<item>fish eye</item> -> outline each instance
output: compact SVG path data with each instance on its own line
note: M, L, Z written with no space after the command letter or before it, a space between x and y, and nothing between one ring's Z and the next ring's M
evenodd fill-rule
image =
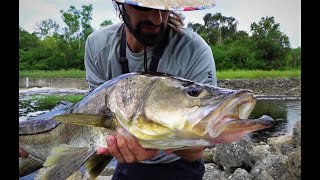
M196 97L201 93L202 89L199 87L190 87L187 89L187 93L191 96Z

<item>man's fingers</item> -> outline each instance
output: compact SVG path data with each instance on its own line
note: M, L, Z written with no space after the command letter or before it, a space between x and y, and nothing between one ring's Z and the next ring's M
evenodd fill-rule
M127 163L132 163L137 161L136 157L133 154L129 148L127 142L130 141L134 141L133 137L129 135L122 129L118 129L117 132L117 143L118 147L121 152L123 157Z
M136 160L141 161L142 159L142 157L140 157L144 155L143 149L144 150L141 146L132 135L131 135L124 130L123 129L119 129L118 132L118 134L122 137L126 139L126 145L127 147L130 151L130 155L132 155L134 156Z
M159 154L159 150L151 149L146 150L139 144L135 141L127 141L127 145L131 152L135 157L138 161L141 161L152 158Z
M97 152L97 154L108 155L110 155L108 148L102 147L98 147Z
M117 134L114 136L107 136L107 139L108 149L104 148L105 149L98 149L97 153L105 154L106 150L107 151L113 156L121 163L127 162L128 163L133 163L138 161L142 161L156 156L159 152L159 150L150 149L148 150L144 149L139 143L135 137L130 134L125 130L121 128L117 129Z
M132 154L134 158L134 160L142 161L156 156L159 152L159 150L150 149L148 150L144 149L138 142L136 138L123 129L119 129L118 132L118 134L126 140L126 144L128 149L130 153L130 155Z
M115 137L111 135L107 136L106 138L108 146L108 150L111 155L117 159L120 163L124 163L125 161L125 160L117 146L117 141Z

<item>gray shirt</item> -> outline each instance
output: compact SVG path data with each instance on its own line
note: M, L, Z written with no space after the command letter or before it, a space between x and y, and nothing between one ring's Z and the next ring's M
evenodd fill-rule
M217 84L215 64L210 46L197 34L187 29L181 29L180 33L170 30L169 37L169 41L158 64L157 71L158 72L166 73L192 80L197 82L210 84L216 86ZM120 42L122 30L124 23L117 23L97 30L88 36L85 47L85 57L86 79L90 88L94 88L113 78L114 78L122 74L121 66L119 62L120 52ZM128 60L128 66L130 72L144 71L144 53L132 53L127 45L126 52L126 56ZM167 155L161 150L159 156L143 162L151 164L156 163L169 163L180 158L174 154ZM148 67L149 68L154 47L147 50Z
M171 30L169 34L169 42L164 51L158 65L157 71L174 75L202 83L207 83L213 85L217 85L215 65L211 49L199 35L187 29L182 29L180 34L176 33ZM121 34L123 23L118 23L97 30L88 36L85 47L85 57L86 79L92 89L93 88L105 82L122 74L121 66L119 62L120 53L119 51ZM132 53L127 45L126 52L126 56L128 60L129 72L144 71L144 53ZM153 48L147 50L148 66L149 67L152 57Z

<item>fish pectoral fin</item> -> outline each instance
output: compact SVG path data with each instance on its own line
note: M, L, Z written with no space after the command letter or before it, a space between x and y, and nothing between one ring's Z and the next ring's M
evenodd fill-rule
M114 118L114 117L112 113L104 114L106 115L100 114L93 114L75 113L70 113L72 114L68 114L58 115L53 118L55 120L62 123L72 124L81 125L94 126L98 127L113 128L110 126L114 126L112 122L114 122L109 120Z
M86 161L94 155L97 154L95 150L88 147L82 147L78 148L72 147L64 144L59 146L52 149L50 154L43 165L45 167L40 170L38 175L36 177L40 176L40 179L52 180L53 179L66 179L82 166Z
M89 172L90 176L93 178L95 178L100 175L100 174L106 167L112 159L114 157L110 156L103 155L97 154L95 154L84 164L86 168Z
M21 158L19 158L19 177L22 177L32 173L36 171L42 167L43 163L41 160L30 155L29 156Z

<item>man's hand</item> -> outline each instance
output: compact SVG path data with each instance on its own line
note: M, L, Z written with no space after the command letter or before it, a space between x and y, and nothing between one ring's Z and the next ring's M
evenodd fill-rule
M97 153L99 154L103 154L107 155L111 154L114 157L121 163L132 163L149 159L154 157L159 154L159 150L151 149L145 149L138 143L137 139L124 130L125 129L119 128L121 129L117 129L117 131L116 135L108 135L106 138L108 146L108 148L101 148L103 147L98 148Z
M172 150L165 150L166 153L169 154L173 153L182 158L188 161L192 162L197 160L201 158L206 147L205 146L201 146L201 147L188 148L188 149L174 151Z

